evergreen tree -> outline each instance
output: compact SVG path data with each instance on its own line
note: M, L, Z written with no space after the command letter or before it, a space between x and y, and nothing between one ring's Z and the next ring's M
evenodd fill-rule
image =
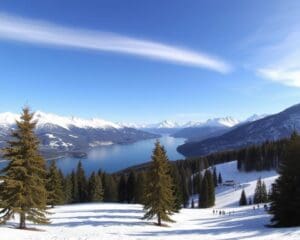
M210 170L206 170L205 175L207 177L208 183L208 201L209 205L208 206L210 207L215 205L215 186L213 176Z
M175 166L172 167L171 175L174 184L173 185L174 204L174 211L178 212L182 207L182 206L184 203L182 191L181 177L179 173L178 168Z
M64 202L64 195L63 188L62 177L57 169L55 160L54 159L51 163L47 173L47 177L46 188L48 192L48 196L47 203L49 205L51 205L51 207L54 207L54 205L63 204Z
M199 199L198 204L199 208L205 208L209 207L209 203L208 186L208 180L206 176L205 175L202 181L201 191L199 195Z
M254 204L263 203L267 202L268 200L267 192L265 183L260 179L262 178L259 178L256 185L254 196L253 200Z
M279 172L280 176L273 185L271 199L272 203L271 204L270 213L274 216L271 220L275 227L276 226L281 227L300 226L300 136L295 133L293 133L289 142L287 145L285 155L281 163L279 168Z
M65 203L71 203L73 201L72 196L72 191L73 187L72 182L72 178L70 174L66 176L63 181L63 185L64 195Z
M136 199L135 201L135 193L136 189L134 188L136 188L135 183L136 185L136 177L134 172L132 171L131 171L128 177L126 186L127 188L127 202L130 203L135 203Z
M85 172L82 166L82 162L80 161L79 160L77 167L76 175L77 179L78 192L79 202L86 202L88 199L88 186L85 174Z
M74 203L78 203L79 201L78 185L77 176L75 172L73 170L71 174L72 190L71 189L72 197L72 202Z
M181 188L183 204L184 207L187 207L189 202L189 195L190 197L189 193L187 181L188 176L187 175L185 170L183 169L182 168L180 172L181 178Z
M143 202L144 191L146 182L146 174L144 172L140 172L139 174L138 172L136 184L135 195L136 203L142 204Z
M48 223L46 216L47 191L45 187L46 181L46 172L45 161L39 153L39 142L37 137L34 132L37 123L33 121L33 113L30 112L29 108L24 108L22 113L21 120L16 122L16 129L12 131L11 139L7 143L7 147L3 151L4 153L3 158L9 160L8 166L1 170L1 178L2 182L1 187L2 209L0 212L0 220L2 223L8 220L16 214L20 216L19 228L23 229L26 228L26 220L29 220L35 223L42 224Z
M102 179L104 191L104 202L116 202L118 201L118 197L117 184L115 179L112 175L104 173L102 175L103 181Z
M99 175L94 172L92 172L92 173L89 180L89 201L94 202L101 202L103 199L103 188L101 179Z
M222 177L221 172L219 172L218 179L218 184L221 185L222 185L223 181Z
M143 219L150 219L157 215L158 225L160 226L162 221L172 221L169 216L175 212L174 202L173 187L172 179L170 173L170 168L168 158L164 149L157 140L155 147L153 151L151 165L149 171L149 175L147 184L147 188L145 190L144 205L144 209L146 212Z
M121 203L123 203L127 201L127 183L125 174L122 174L122 175L119 181L118 190L118 201Z
M247 205L247 198L244 190L243 188L239 202L240 207L241 206L243 206Z
M213 171L213 176L214 186L217 187L218 185L218 179L216 169L214 166Z

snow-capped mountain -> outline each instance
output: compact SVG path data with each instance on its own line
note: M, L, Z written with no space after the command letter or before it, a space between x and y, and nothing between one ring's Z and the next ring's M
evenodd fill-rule
M178 151L186 156L197 156L209 154L213 152L222 151L239 148L250 145L262 143L267 140L278 140L289 136L294 130L300 132L300 104L297 104L279 113L275 114L256 120L237 125L221 135L195 142L186 143L178 147Z
M92 147L117 143L128 143L140 140L158 137L158 135L133 128L125 127L115 123L100 119L85 119L74 117L67 117L41 112L39 111L35 113L34 118L37 122L36 132L41 142L41 148L43 152L48 152L52 150L67 151L67 152L74 151L81 151L83 152ZM7 112L5 113L0 113L0 145L4 144L9 135L10 129L14 128L15 124L15 121L20 119L20 115Z
M259 114L261 115L257 114L253 114L253 115L249 117L244 121L242 122L253 122L259 120L268 116L268 114Z

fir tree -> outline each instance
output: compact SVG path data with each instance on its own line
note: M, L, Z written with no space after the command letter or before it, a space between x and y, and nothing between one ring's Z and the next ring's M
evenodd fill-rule
M71 203L72 201L72 191L73 187L72 182L72 178L70 174L66 176L63 181L63 185L64 195L65 203Z
M73 170L71 174L72 189L71 194L72 192L72 202L74 203L78 203L79 201L78 186L77 176L75 172Z
M136 203L143 204L143 200L144 192L146 181L146 174L144 172L140 172L139 174L138 172L136 184L135 195Z
M267 202L268 200L267 192L265 183L260 179L262 178L259 178L256 185L253 201L254 204L263 203Z
M131 171L128 177L126 186L127 188L127 202L130 203L135 203L135 199L136 177L134 172L132 171Z
M205 208L209 207L209 203L208 186L208 181L207 177L204 177L202 181L201 190L200 194L199 195L199 199L198 204L199 208Z
M273 185L271 197L271 205L270 212L273 216L271 220L275 227L276 226L281 227L300 226L300 137L295 133L293 133L289 142L286 148L286 152L284 157L279 168L279 172L280 176Z
M50 204L53 209L54 205L62 204L64 201L64 196L63 187L62 178L56 166L56 164L54 160L51 163L47 173L47 177L46 188L48 192L48 196L47 203L49 206Z
M241 206L243 206L247 205L247 198L244 190L243 188L239 202L240 207Z
M88 186L85 174L85 172L82 166L82 162L80 161L79 160L77 167L76 175L77 179L78 192L79 202L86 202L88 198Z
M218 184L221 185L222 185L223 181L222 177L221 172L219 172L218 179Z
M217 187L218 185L218 179L216 169L214 166L213 171L213 176L214 186Z
M208 183L208 199L209 207L214 206L215 204L215 186L213 176L210 170L206 170L205 175L207 177Z
M156 216L158 221L158 225L161 226L161 221L172 221L170 217L168 217L174 213L174 196L172 191L173 187L172 179L170 175L170 168L168 159L165 151L158 141L155 143L155 147L153 151L151 165L149 171L149 175L147 184L147 188L145 190L144 205L144 209L146 212L143 219L150 219Z
M102 179L104 191L104 202L117 202L118 198L117 184L115 179L112 175L104 173L102 175Z
M121 203L123 203L127 201L127 183L125 174L122 174L122 175L119 181L118 190L118 201Z
M171 174L173 181L174 184L173 185L174 205L174 211L178 212L181 209L184 202L183 197L182 190L181 177L179 173L178 168L175 166L173 166L172 169Z
M101 202L103 199L103 188L101 179L99 175L94 172L92 172L92 173L89 180L89 201L94 202Z
M199 197L199 207L201 208L205 208L213 206L215 203L215 189L214 184L213 177L210 171L211 170L206 170L202 181L201 191Z
M26 220L29 220L35 223L42 224L48 223L46 216L47 191L45 187L46 181L46 173L45 162L43 158L39 153L39 142L37 137L34 132L37 123L33 121L33 113L30 112L29 108L24 108L22 113L21 120L16 122L16 129L12 131L11 140L7 142L7 147L3 150L4 154L3 158L9 160L9 164L0 172L2 173L1 180L3 181L1 185L2 210L0 212L1 217L0 218L2 223L8 220L16 214L20 216L19 228L23 229L26 228Z

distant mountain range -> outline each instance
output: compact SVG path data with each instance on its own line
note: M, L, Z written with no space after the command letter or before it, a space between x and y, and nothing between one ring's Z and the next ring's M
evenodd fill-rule
M245 123L255 121L262 118L266 116L265 114L261 115L256 114L252 116L243 121L240 121L235 119L231 117L220 118L210 119L205 122L196 124L192 124L188 127L186 127L180 130L175 132L173 135L175 137L182 138L186 138L187 142L191 142L200 141L208 138L215 137L219 136L227 132L232 130L232 129Z
M160 137L159 135L132 128L123 126L107 121L100 119L92 119L88 120L72 117L66 117L40 112L36 112L33 119L37 121L37 127L36 131L41 143L41 150L45 155L50 156L65 153L76 153L81 152L85 153L90 148L104 145L129 143L141 140ZM0 146L2 147L7 139L9 138L10 132L15 126L15 121L19 119L20 115L11 113L0 113Z
M277 114L266 116L262 118L255 116L229 129L221 134L207 138L194 142L189 142L178 147L178 151L185 156L199 156L206 155L213 152L235 149L250 145L262 143L267 140L276 140L287 137L295 130L300 132L300 104L297 104Z

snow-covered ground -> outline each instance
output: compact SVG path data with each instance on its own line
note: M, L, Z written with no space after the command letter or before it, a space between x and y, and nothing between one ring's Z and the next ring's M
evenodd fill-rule
M13 227L15 222L11 221L6 225L0 226L0 239L7 240L107 240L105 239L113 240L164 239L174 240L181 239L200 239L207 240L216 239L233 240L237 239L280 240L300 240L300 228L289 228L277 229L265 227L265 225L269 223L270 217L262 208L254 210L252 206L238 207L237 202L240 196L241 190L230 187L222 187L217 190L216 200L217 198L216 207L209 209L184 209L179 213L172 216L176 223L170 223L168 227L158 227L153 224L153 221L146 221L141 219L143 212L141 205L118 204L84 204L60 206L50 210L54 213L50 216L52 224L47 226L41 226L29 225L29 227L36 227L40 231L18 230ZM224 180L234 180L244 186L246 193L250 196L254 190L257 178L260 177L269 185L276 177L276 172L263 172L239 173L236 169L236 162L218 165L217 170L221 172ZM224 210L227 214L221 216L213 213L215 208Z

